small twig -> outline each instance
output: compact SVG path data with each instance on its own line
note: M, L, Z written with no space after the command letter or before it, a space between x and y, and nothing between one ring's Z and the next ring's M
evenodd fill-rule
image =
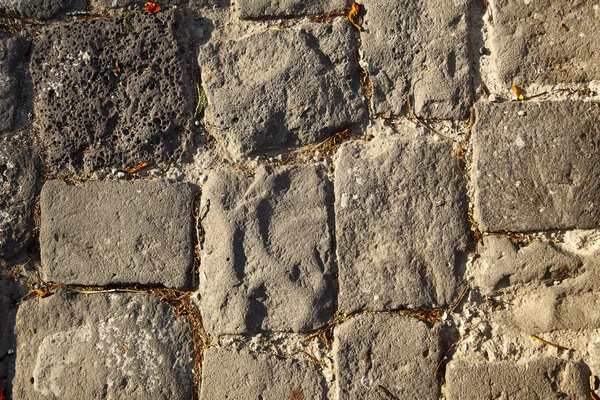
M465 285L459 296L455 302L453 304L447 311L449 313L451 313L459 306L467 292L469 288L469 286L470 285L466 284Z
M531 339L532 338L546 345L557 348L561 350L569 351L570 349L566 347L552 343L541 338L535 335L531 335Z
M416 120L421 126L439 136L448 141L448 142L452 144L453 140L449 137L445 135L440 133L431 127L426 124L421 118L417 117L412 108L410 104L410 94L406 94L406 100L407 110L412 119Z
M394 396L390 391L381 385L378 385L377 388L387 399L392 400L399 400L398 397Z
M459 338L454 341L451 345L446 352L446 353L443 358L439 361L437 366L434 372L434 378L437 377L439 371L443 364L448 360L449 354L462 340L465 336L469 334L470 331L467 329L464 334L459 336Z

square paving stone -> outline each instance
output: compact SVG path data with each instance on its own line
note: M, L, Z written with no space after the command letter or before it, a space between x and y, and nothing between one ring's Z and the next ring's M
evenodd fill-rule
M233 400L260 399L265 400L276 400L327 399L327 387L324 377L320 372L320 367L312 361L278 357L272 354L254 353L244 350L239 351L220 348L211 348L204 351L200 400L226 399Z
M451 303L457 288L456 266L466 249L468 236L467 217L466 182L458 169L451 145L445 142L436 142L423 137L390 136L377 138L370 142L355 141L343 145L337 154L335 174L335 199L337 246L340 285L339 308L350 312L363 309L375 311L406 307L413 308L439 306Z
M494 0L490 2L493 11L492 44L492 55L495 61L500 80L509 88L511 84L536 83L554 84L578 82L586 83L595 79L600 79L600 45L599 37L600 5L596 2L588 1L537 0L529 1Z
M236 3L236 10L239 17L245 19L253 19L279 17L300 16L308 14L323 14L331 12L339 12L344 10L351 3L347 0L252 0L238 0Z
M19 252L24 250L30 241L33 228L33 209L36 195L38 191L38 170L39 162L24 133L0 137L0 193L3 193L0 197L0 260L8 260L18 255Z
M85 6L86 2L83 0L0 0L0 16L5 16L23 18L29 18L43 20L56 17L65 12L79 10Z
M210 133L225 141L229 151L235 158L268 148L313 143L367 117L363 91L360 86L355 58L357 32L346 19L338 18L331 24L305 23L285 29L272 30L247 36L238 40L212 41L200 48L199 62L201 66L202 80L208 103L205 120Z
M282 167L275 170L259 169L254 176L245 173L217 171L211 173L202 190L202 209L208 210L201 223L206 233L200 268L200 283L201 307L204 326L209 334L236 334L261 331L310 331L325 325L334 312L335 291L332 279L331 213L332 196L330 183L327 179L325 169L317 166Z
M376 114L402 115L406 113L407 95L414 97L415 114L428 118L464 118L468 115L471 99L471 89L470 64L468 60L468 33L466 19L467 1L427 0L423 1L401 0L395 1L365 0L361 3L364 10L363 30L361 37L364 55L372 86L372 107Z
M162 167L179 158L191 139L195 104L195 90L191 75L193 56L191 52L188 16L182 9L170 9L151 16L143 12L131 12L122 17L54 24L42 30L34 45L31 70L35 93L34 107L45 157L51 171L59 172L63 169L88 172L105 167L131 167L143 162Z
M589 369L581 364L554 358L547 357L538 359L533 359L527 362L517 363L510 361L488 362L451 361L447 366L445 395L447 400L512 399L589 399L588 381L589 377Z
M473 154L472 179L475 190L474 213L480 229L485 232L512 231L536 231L556 229L591 228L600 226L600 111L598 103L573 101L531 102L481 103L476 106L476 122L473 129Z
M336 364L336 382L339 400L380 399L387 398L410 399L437 399L440 393L439 382L435 375L435 371L441 356L439 329L435 327L430 329L422 322L408 316L388 314L362 315L352 318L334 329L334 357Z
M0 33L0 132L15 130L19 119L18 112L22 102L21 95L22 90L23 78L21 70L26 47L24 39L16 36Z
M90 182L78 187L54 179L43 186L41 197L41 210L42 216L40 236L42 266L40 270L43 280L66 284L89 285L131 284L160 285L185 290L190 285L193 260L192 206L195 190L189 184L177 184L164 181L120 181Z
M17 362L13 397L17 399L40 400L62 399L67 400L94 399L140 399L188 400L192 396L194 355L190 329L185 320L176 318L169 307L157 298L143 295L117 294L104 294L78 295L59 292L43 299L37 298L25 302L20 306L17 316Z

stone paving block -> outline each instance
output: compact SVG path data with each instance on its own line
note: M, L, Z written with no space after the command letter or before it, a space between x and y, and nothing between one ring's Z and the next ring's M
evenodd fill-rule
M22 38L11 35L0 33L0 133L6 131L11 131L17 127L18 119L18 109L21 102L19 95L21 91L22 79L20 70L22 67L22 62L25 55L25 42Z
M330 209L332 202L331 186L322 167L307 165L303 166L279 168L273 171L262 168L253 176L238 172L212 172L202 190L202 208L208 210L201 224L206 233L200 269L200 291L204 326L209 334L236 334L261 331L306 331L316 329L326 324L334 312L335 291L332 280L331 213Z
M239 351L220 348L210 348L204 351L200 400L227 399L233 400L256 399L269 400L290 399L295 400L306 399L323 400L327 399L327 385L318 365L309 360L285 359L270 354L254 353L244 350Z
M589 390L588 386L589 370L582 364L554 358L546 357L519 364L511 361L487 362L472 362L460 360L452 361L447 365L445 398L449 400L460 399L464 400L487 399L554 399L558 398L579 399L589 399Z
M20 306L17 316L17 362L14 386L14 398L35 400L56 399L72 400L87 399L190 399L192 395L193 379L194 352L190 329L185 320L176 318L169 307L157 298L143 295L109 294L76 295L59 292L47 298L37 298L25 302Z
M193 228L192 205L195 192L189 184L177 184L164 181L121 181L89 182L78 188L59 180L47 181L42 190L41 199L42 217L40 235L42 265L40 271L44 280L67 284L92 285L127 284L136 283L186 289L190 285L193 260Z
M368 143L355 141L342 146L338 152L335 174L335 198L337 245L340 285L339 308L350 311L362 310L386 310L404 307L428 307L449 304L456 294L457 281L455 266L467 246L468 230L466 223L466 183L458 169L451 146L444 142L435 142L422 137L407 138L390 136L375 139Z
M24 18L29 18L43 20L59 16L61 13L65 13L69 11L74 11L82 9L86 3L84 0L0 0L0 16L4 16Z
M0 190L1 194L0 199L0 260L7 260L12 258L25 248L30 241L33 227L33 207L38 188L38 160L23 132L17 134L0 137Z
M434 374L441 355L439 332L438 328L428 328L425 323L403 315L360 315L336 327L334 331L334 357L336 364L336 382L339 400L371 399L392 398L383 394L383 388L398 399L431 399L438 398L440 393L439 383Z
M533 102L479 103L476 107L476 121L473 131L473 156L472 179L475 190L474 213L480 229L485 232L510 231L535 231L555 229L590 228L600 226L600 111L597 103L574 101L558 101L554 102Z
M200 48L199 62L201 66L202 82L207 97L206 122L210 132L226 142L229 152L236 158L257 151L275 147L316 142L366 117L366 108L354 56L357 33L347 20L338 18L330 24L306 23L282 30L272 30L247 36L236 41L212 41Z
M533 83L554 84L578 82L586 83L595 79L600 79L600 43L597 39L599 34L600 8L596 2L580 1L543 0L527 1L495 0L491 2L493 12L492 43L491 50L497 69L498 77L508 88L512 84L520 85Z
M372 85L372 106L376 114L400 115L407 113L406 104L407 95L414 96L414 108L417 115L429 118L465 118L470 107L471 97L471 89L470 64L468 60L466 12L468 1L450 2L443 0L429 0L417 2L409 0L394 1L364 0L362 4L365 10L363 29L361 36L365 60Z
M575 276L582 263L578 257L563 251L550 242L535 240L527 247L520 247L512 242L509 238L489 236L484 238L483 244L478 250L481 256L476 262L472 276L475 284L483 294L488 295L507 287L515 285L531 283L552 285L555 280L561 280L566 276Z
M134 166L141 162L147 162L155 166L164 166L179 158L191 139L195 101L195 90L191 76L192 59L188 19L184 9L170 9L151 16L141 11L118 18L55 24L43 30L34 45L31 70L35 92L34 108L47 163L52 171L59 172L63 169L85 172L108 166L120 168Z
M254 19L270 17L279 17L300 16L310 14L321 14L344 11L345 8L350 6L351 2L347 0L278 0L274 1L270 0L238 0L236 4L236 10L239 17L243 19Z

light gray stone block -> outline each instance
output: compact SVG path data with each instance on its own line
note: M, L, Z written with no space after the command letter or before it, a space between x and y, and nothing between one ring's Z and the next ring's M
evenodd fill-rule
M600 225L600 115L600 107L596 103L577 101L559 101L555 102L533 102L481 103L476 106L476 122L473 129L473 151L472 180L475 190L474 215L482 232L510 231L515 232L578 228L592 228Z
M466 221L466 183L458 169L451 147L445 142L435 142L423 137L408 138L391 136L378 138L368 143L356 141L343 145L337 154L335 174L335 195L337 250L340 283L339 308L347 311L366 310L387 310L405 307L414 308L448 305L455 296L457 288L456 266L467 246L468 232Z
M518 364L512 361L486 362L452 361L447 365L445 394L447 400L505 399L553 399L557 398L580 399L585 399L589 397L588 389L589 369L582 364L548 357L528 361Z
M190 399L192 394L194 353L190 330L185 320L176 318L168 306L155 297L139 295L115 294L74 295L58 292L47 298L36 298L25 302L20 306L17 316L17 371L14 383L14 398L35 400L58 399L70 400L89 399Z
M34 108L47 165L51 172L89 173L104 167L127 168L146 162L155 167L164 167L179 159L192 140L193 116L196 104L196 92L191 75L192 54L190 43L188 15L183 8L163 10L153 16L141 11L128 13L122 17L53 24L42 30L34 43L31 64L31 72L35 91Z
M357 33L347 20L337 19L330 24L305 23L282 30L272 30L247 36L237 40L211 41L199 49L202 80L208 102L205 118L208 130L226 143L228 150L235 158L268 148L313 143L364 119L367 114L354 57Z
M176 184L164 181L121 181L89 182L79 187L73 186L59 180L47 181L42 190L41 199L42 218L40 236L42 265L40 271L44 280L67 284L90 285L130 284L160 285L185 290L190 285L193 260L192 205L195 191L189 184Z
M309 360L285 359L270 354L254 353L244 350L239 351L220 348L205 349L202 372L202 384L200 396L201 400L225 399L234 400L256 399L269 400L290 399L295 400L308 399L323 400L327 399L327 385L318 365Z
M439 333L438 327L428 328L425 323L406 316L378 314L379 315L361 315L353 318L334 329L334 357L336 364L336 382L339 400L353 400L391 398L389 394L399 399L437 399L440 393L439 382L434 375L441 353Z
M416 2L411 0L383 1L376 0L363 0L362 4L364 10L364 21L361 39L372 86L372 104L375 114L405 115L407 111L406 105L407 95L414 96L414 106L416 114L428 118L465 118L470 107L472 87L468 57L466 12L468 2L464 1L429 0Z
M345 0L254 0L238 0L236 4L236 10L239 17L245 19L253 19L273 17L281 17L300 16L310 14L322 14L332 12L338 12L342 11L351 4L351 1Z
M332 279L331 212L332 192L323 167L307 165L281 168L275 170L259 169L254 176L245 173L217 171L211 173L202 190L202 208L208 210L202 221L205 237L200 266L200 291L204 326L209 334L236 334L261 331L307 331L316 329L327 323L334 311L335 292Z
M496 65L499 79L509 88L513 84L518 85L535 83L550 84L566 84L576 82L586 83L595 79L600 79L600 42L597 38L599 33L598 28L600 10L597 3L585 1L537 0L529 1L494 0L490 2L493 12L493 25L490 30L492 39L492 55Z

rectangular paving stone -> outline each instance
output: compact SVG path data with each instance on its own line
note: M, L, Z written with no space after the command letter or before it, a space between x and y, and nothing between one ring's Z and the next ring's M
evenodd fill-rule
M414 98L414 109L416 114L428 118L464 118L468 115L471 99L471 89L470 64L468 60L468 34L466 20L467 2L449 2L445 0L429 0L416 2L411 0L383 1L378 0L363 0L362 4L364 17L363 30L361 37L364 53L364 57L372 86L372 108L376 114L406 115L407 94Z
M42 263L40 271L44 280L66 284L89 285L130 284L160 285L185 290L190 285L193 260L192 206L195 191L189 184L177 184L164 181L120 181L90 182L75 187L57 179L45 183L41 195L41 212L42 216L40 232L41 257Z
M22 18L29 18L43 20L60 16L61 13L65 13L69 11L74 11L82 9L86 4L84 0L0 0L0 16L4 16Z
M332 201L331 185L323 167L307 165L274 169L261 168L253 175L237 172L213 171L202 189L202 208L208 210L202 221L205 237L201 258L199 291L204 328L211 334L237 334L262 331L307 331L316 329L326 324L334 312L335 291L332 279L331 213L330 208Z
M204 355L202 371L202 382L200 396L200 400L227 399L261 399L265 400L288 399L296 400L305 399L327 399L327 385L318 365L308 359L304 360L291 358L285 359L270 354L254 353L244 350L239 351L220 348L209 348L204 351Z
M238 0L236 3L236 10L239 17L245 19L251 19L281 17L300 16L310 14L322 14L343 11L351 3L347 0L257 0Z
M33 47L31 71L35 92L34 109L47 164L51 172L89 172L106 167L126 168L147 162L155 167L164 167L179 159L191 140L196 92L191 75L192 61L188 16L184 9L176 8L150 15L142 11L132 12L123 17L88 20L53 24L42 30Z
M236 158L269 148L313 143L364 119L367 115L354 54L357 44L357 32L346 19L337 18L331 24L303 23L289 28L258 33L235 40L210 41L199 49L199 62L201 67L202 81L207 100L205 119L209 132L224 141L230 153Z
M586 228L597 227L600 223L600 108L596 103L573 101L529 102L481 103L476 106L476 122L473 129L473 153L472 180L475 190L474 213L480 230L486 232L509 231L535 231L555 229Z
M190 329L185 320L176 318L170 308L156 297L125 294L104 294L78 295L58 292L44 299L36 298L25 302L20 306L17 316L17 351L16 374L14 382L14 399L46 400L57 399L69 400L92 399L175 399L188 400L192 397L194 353Z
M530 1L494 0L490 2L493 12L493 26L490 31L492 40L491 53L496 65L498 76L508 89L514 84L518 85L535 83L548 84L565 84L577 82L586 83L595 79L600 79L600 42L598 38L598 23L600 16L600 7L597 2L585 1L539 0Z
M438 327L428 328L425 323L403 315L378 314L376 315L360 315L349 320L336 327L334 331L334 359L336 363L336 386L339 400L396 398L401 399L438 399L440 392L439 382L434 374L441 355L439 331Z
M475 362L460 360L451 361L447 366L445 395L447 400L506 399L555 399L559 398L578 399L589 399L589 390L588 386L589 370L582 364L563 360L556 358L546 357L532 360L526 363L517 363L510 361L486 362Z
M445 142L436 142L416 135L407 128L402 131L407 137L399 136L377 137L371 142L354 141L343 145L338 152L335 163L335 199L337 250L339 269L339 308L350 312L363 309L375 311L395 309L405 307L412 308L442 306L451 302L457 291L456 265L467 247L468 229L466 223L466 183L457 167L451 146ZM379 135L378 130L371 130L369 134Z

